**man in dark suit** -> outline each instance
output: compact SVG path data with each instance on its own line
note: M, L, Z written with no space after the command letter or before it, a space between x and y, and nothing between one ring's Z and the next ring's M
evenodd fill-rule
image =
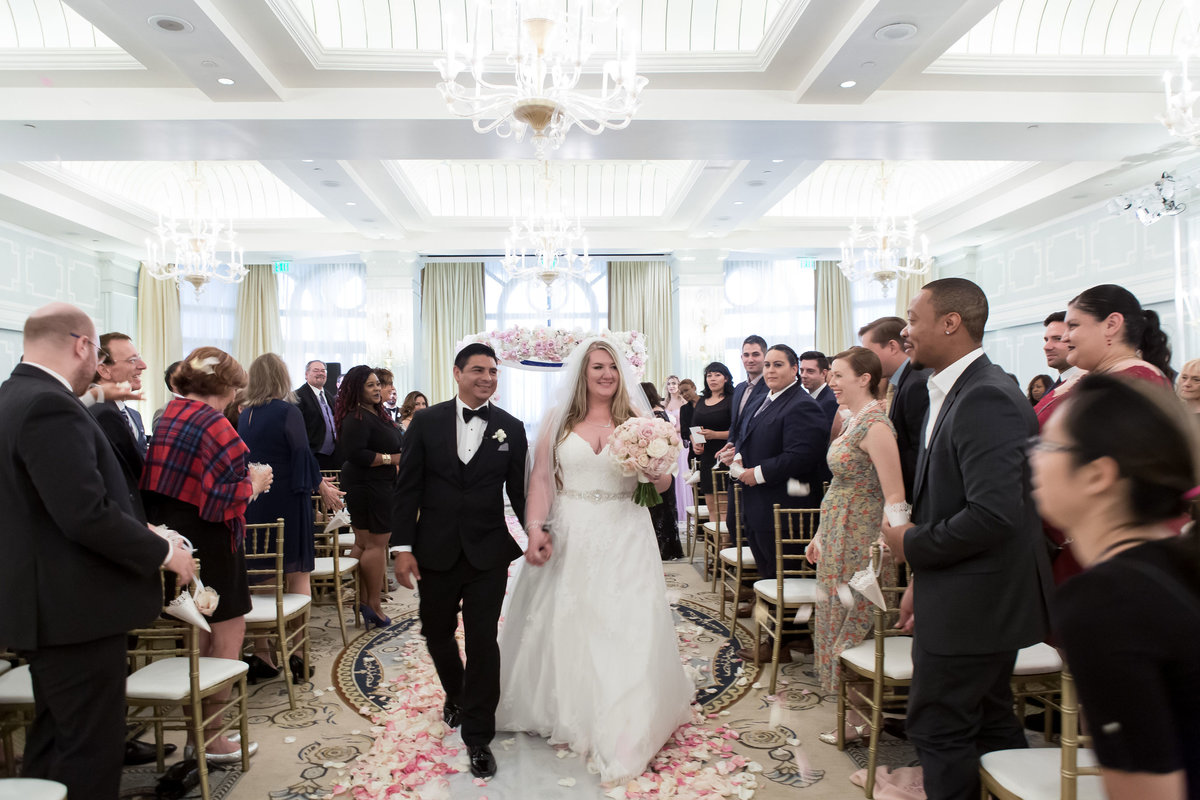
M804 388L819 405L826 417L828 423L831 428L837 411L838 403L837 399L827 384L827 380L829 369L829 360L823 353L814 350L802 353L799 357L799 378Z
M159 567L166 566L187 583L193 576L192 556L151 532L137 516L131 490L104 434L79 401L95 373L99 350L93 323L79 308L58 302L36 310L24 324L24 360L0 388L0 496L6 497L8 520L0 529L0 596L0 640L30 662L36 713L26 746L23 775L63 782L70 796L112 800L118 796L125 732L126 631L153 621L163 606Z
M727 442L715 455L716 460L728 466L736 453L737 443L744 431L746 425L769 391L762 378L763 364L767 348L766 339L757 335L751 335L745 339L742 346L741 359L748 378L736 386L731 399L731 421ZM726 503L725 526L731 536L734 529L734 523L732 503ZM746 587L742 587L738 600L753 600L753 592Z
M327 376L326 363L314 359L305 366L305 384L295 390L298 406L303 416L310 447L318 462L320 469L325 470L337 469L341 466L335 455L337 437L334 425L333 410L336 396L326 388Z
M517 518L524 524L527 442L523 422L488 402L497 387L498 361L491 347L473 342L457 354L453 371L459 394L455 399L434 405L414 417L406 434L396 484L391 542L396 580L409 589L419 580L419 610L422 632L446 695L444 718L452 728L461 724L472 773L482 778L495 774L496 764L489 745L495 733L495 715L500 693L500 656L497 641L498 621L506 587L508 566L523 553L506 527L504 503L505 491ZM548 543L540 533L531 532L527 557L534 564ZM455 637L459 607L463 612L466 658L465 670Z
M921 761L928 798L973 800L979 796L979 755L996 750L1026 747L1024 733L1014 714L1010 680L1018 649L1045 639L1052 579L1034 502L1024 444L1038 429L1029 401L1005 373L984 355L981 344L988 313L986 297L977 285L963 278L946 278L928 283L910 304L906 335L912 346L912 359L934 369L928 380L930 406L916 466L913 524L883 528L891 552L910 563L914 578L902 602L901 624L912 620L914 676L908 703L907 730Z
M105 402L93 404L89 410L107 436L121 463L123 469L135 488L140 479L146 448L146 437L140 414L123 400L114 400L106 398ZM110 332L100 336L100 345L106 354L97 367L93 382L110 385L127 382L132 392L140 392L142 386L141 375L147 366L138 353L130 337L124 333Z
M863 346L875 352L881 361L883 377L888 380L888 415L895 428L907 502L911 503L918 448L929 403L926 381L932 370L914 365L909 357L902 333L907 323L899 317L883 317L867 324L858 331Z

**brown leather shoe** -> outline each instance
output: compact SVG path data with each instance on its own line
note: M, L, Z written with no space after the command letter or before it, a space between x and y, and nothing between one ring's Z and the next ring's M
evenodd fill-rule
M770 663L772 656L772 644L769 642L763 642L758 649L758 661L761 663ZM741 648L736 655L744 661L751 662L755 660L755 651L751 648ZM791 663L792 659L790 649L785 645L781 647L779 661L782 664Z

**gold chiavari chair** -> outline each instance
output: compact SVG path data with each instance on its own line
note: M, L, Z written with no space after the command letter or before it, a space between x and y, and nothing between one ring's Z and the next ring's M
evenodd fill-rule
M1094 798L1105 797L1105 792L1094 752L1089 749L1090 737L1081 736L1079 730L1079 706L1074 682L1068 668L1061 672L1061 703L1055 707L1061 712L1062 732L1059 748L1035 748L995 751L982 756L980 770L983 800L993 797L1003 800L1024 800Z
M342 554L342 547L339 542L340 529L334 529L326 533L325 528L329 518L322 512L319 496L313 496L315 552L314 568L310 576L314 604L324 598L331 598L335 606L344 646L348 644L343 605L348 595L353 612L355 627L359 625L359 602L358 559Z
M15 665L17 659L15 655L5 652L0 652L0 741L3 747L5 769L8 775L13 777L17 776L16 763L17 759L14 734L21 729L28 730L33 721L34 701L30 669L27 664Z
M709 511L703 500L697 484L692 486L693 504L685 507L685 533L687 558L691 563L696 545L699 539L701 530L700 526L709 519ZM691 462L692 470L696 470L696 463L694 457Z
M284 520L279 518L275 523L246 524L245 545L247 573L251 588L252 609L245 617L247 638L271 634L275 636L279 665L285 674L290 709L296 709L293 672L290 668L290 657L302 651L303 674L307 675L310 661L310 643L308 625L311 608L311 596L286 592L283 565Z
M753 614L755 637L752 645L755 651L755 666L759 666L758 651L763 631L772 641L772 675L768 694L775 694L782 638L790 634L810 631L809 621L795 622L795 616L802 606L815 604L817 596L815 569L804 556L804 550L815 534L819 523L819 509L785 509L776 504L774 508L776 577L754 581L755 604Z
M742 598L743 591L752 593L751 586L759 578L754 557L745 539L745 529L742 511L742 485L732 482L732 518L734 522L734 541L732 547L719 549L718 560L720 572L720 602L719 619L725 621L726 593L732 598L733 614L736 615L738 603Z
M725 468L715 467L711 470L714 502L707 520L700 526L704 539L704 577L708 579L711 571L712 590L715 591L718 577L718 553L722 546L722 540L729 532L725 518L727 509L729 473Z
M1051 710L1055 707L1051 702L1061 691L1061 680L1062 660L1057 649L1047 643L1037 643L1018 652L1011 681L1016 707L1017 716L1023 726L1026 718L1026 703L1029 698L1037 698L1046 710L1043 716L1045 738L1051 737L1053 717Z

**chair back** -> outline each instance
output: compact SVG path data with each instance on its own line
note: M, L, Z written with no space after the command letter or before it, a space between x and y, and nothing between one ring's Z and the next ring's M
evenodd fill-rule
M331 481L333 485L340 488L340 477L341 473L340 469L334 469L332 470L320 470L321 476Z
M808 562L805 556L805 550L817 532L821 510L810 508L783 508L775 503L774 509L777 597L784 598L784 580L797 578L816 579L816 567Z
M1080 747L1091 747L1091 736L1080 734L1079 725L1080 708L1073 676L1065 665L1061 677L1061 690L1062 694L1061 709L1062 716L1061 725L1061 800L1076 800L1077 792L1076 782L1080 775L1101 775L1100 768L1096 766L1078 766L1078 751Z
M714 504L715 508L709 509L709 520L718 525L724 521L729 500L729 490L730 482L728 468L714 467L711 472Z
M245 550L246 570L250 587L252 593L265 594L274 593L278 606L282 608L285 583L283 567L284 520L280 518L274 522L249 524L245 525Z
M743 504L743 488L741 484L729 480L726 485L733 487L727 494L727 499L731 498L732 517L734 526L732 531L734 545L736 549L738 569L743 567L743 548L746 544L744 536Z
M325 529L331 517L323 508L322 498L318 495L312 495L314 510L314 528L313 532L314 540L314 554L316 558L327 557L332 558L334 573L340 572L341 548L338 543L338 537L343 528L334 528L326 534Z
M199 676L199 638L196 627L183 621L163 616L158 618L148 626L131 630L128 634L131 643L127 650L130 674L154 662L166 658L188 658L191 696L200 697Z

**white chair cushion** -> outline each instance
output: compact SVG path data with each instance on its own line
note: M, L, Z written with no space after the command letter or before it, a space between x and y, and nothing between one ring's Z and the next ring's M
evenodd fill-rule
M190 691L190 672L189 659L185 657L172 657L157 660L134 672L127 679L127 698L141 700L181 701L188 698ZM202 692L247 672L248 666L244 661L228 659L200 657L198 661L199 667L199 685Z
M4 660L0 660L0 675L2 675L10 670L12 666L11 662Z
M785 578L783 589L785 606L804 603L816 603L818 593L816 579L794 578ZM778 602L777 595L777 583L775 579L765 579L754 582L753 587L756 593L773 602Z
M343 533L338 535L338 545L344 547L349 547L355 545L355 537L354 533L350 532L348 533Z
M1021 649L1018 653L1013 672L1014 675L1020 676L1037 675L1057 672L1062 669L1062 661L1057 650L1053 647L1043 642Z
M55 781L32 778L2 778L0 782L0 800L67 800L67 787Z
M728 533L729 531L728 525L723 521L718 523L709 521L711 522L705 522L702 527L709 532L713 532Z
M311 578L328 578L333 576L334 572L334 561L332 557L317 557L314 561L314 568L310 574ZM358 559L347 557L339 557L339 566L340 572L344 575L356 568L358 564Z
M737 548L726 548L719 551L719 558L729 564L737 564ZM742 559L743 567L755 568L756 563L750 547L742 547Z
M886 678L894 680L911 680L913 674L912 653L912 638L905 636L891 636L884 639L884 674ZM863 671L872 672L875 667L875 643L873 634L863 643L840 653L842 659Z
M28 705L34 703L31 675L29 665L21 665L0 676L0 705Z
M1061 796L1061 748L1043 748L995 751L981 756L981 766L1005 789L1024 800L1058 800ZM1077 797L1081 800L1095 800L1105 797L1101 776L1085 775L1076 779ZM1080 749L1077 753L1078 765L1084 767L1095 766L1097 762L1092 750Z
M274 595L251 595L252 603L252 608L245 616L246 623L266 623L276 621L276 607ZM284 593L283 598L283 609L285 618L300 611L311 603L311 597L307 595Z
M685 507L685 512L697 516L707 516L708 510L706 505L690 505Z

